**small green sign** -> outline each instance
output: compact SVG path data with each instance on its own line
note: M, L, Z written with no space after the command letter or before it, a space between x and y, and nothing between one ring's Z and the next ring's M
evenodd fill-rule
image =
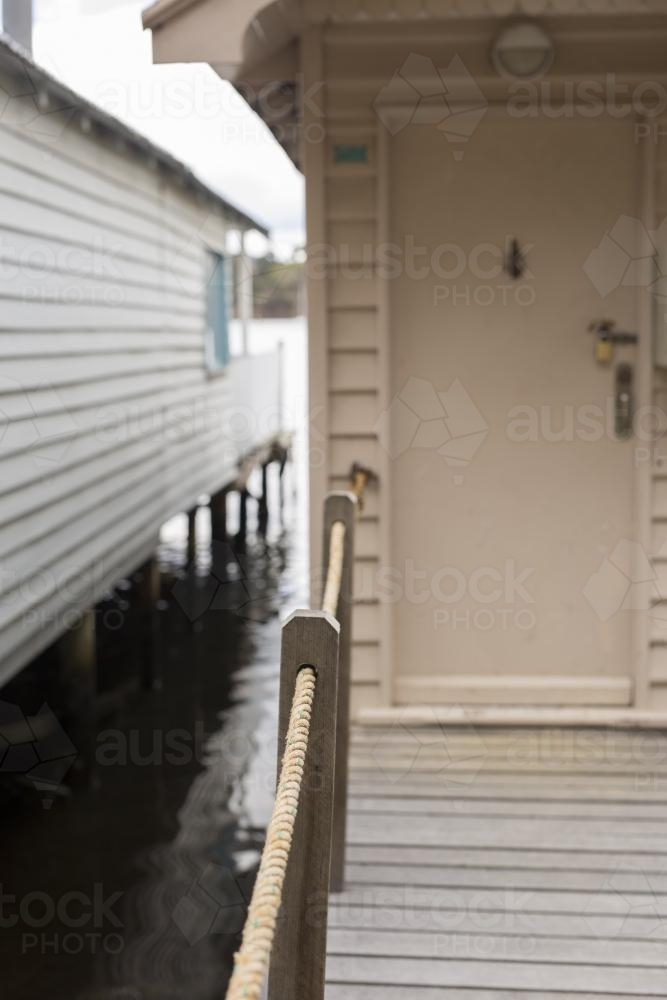
M364 144L359 145L334 145L334 160L336 164L368 164L368 146Z

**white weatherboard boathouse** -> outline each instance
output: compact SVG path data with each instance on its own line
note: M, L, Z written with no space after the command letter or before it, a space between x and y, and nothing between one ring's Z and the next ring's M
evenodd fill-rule
M171 515L194 508L201 494L214 494L236 477L239 460L270 438L279 402L278 354L232 356L228 327L232 312L232 271L226 236L264 228L208 189L176 160L60 84L33 63L26 51L4 37L0 42L0 565L0 683L7 680L77 622L77 612L93 607L115 582L133 572L155 551L160 527ZM252 281L240 282L241 313L248 317ZM230 432L231 414L243 415L246 433ZM271 411L273 424L260 419Z

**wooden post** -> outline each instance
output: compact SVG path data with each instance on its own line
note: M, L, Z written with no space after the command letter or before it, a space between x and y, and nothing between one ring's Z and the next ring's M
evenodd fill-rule
M350 715L351 674L351 630L354 559L354 537L357 508L357 498L352 492L331 492L326 498L324 510L323 557L323 582L329 570L330 538L332 525L339 520L345 524L345 538L340 597L337 610L337 617L340 627L338 678L338 699L333 843L332 848L331 891L337 893L344 889L347 818L348 771Z
M210 497L211 529L211 533L212 541L227 542L227 491L223 490L215 494Z
M247 532L247 502L249 494L247 488L242 488L239 492L239 529L236 538L236 546L240 552L245 551Z
M258 529L261 535L266 535L268 526L268 463L263 463L261 469L261 494L259 499L258 514Z
M3 32L26 49L31 54L33 50L33 4L24 0L2 0L2 10Z
M275 940L269 978L268 1000L324 1000L327 928L333 810L337 693L337 672L339 627L336 621L322 611L297 611L284 623L282 635L279 738L279 757L282 761L297 675L304 666L313 666L317 677L308 748L292 846L284 884L283 903Z
M285 470L289 457L289 447L285 446L282 450L280 458L279 471L279 499L281 515L283 514L285 505Z
M255 267L253 258L246 252L246 242L247 232L243 231L241 237L241 251L237 260L237 291L242 340L242 355L247 357L249 348L250 328L253 317L254 307L254 275Z
M75 628L68 629L59 640L58 651L60 663L60 673L64 689L69 732L78 755L77 768L84 771L89 777L92 773L95 759L96 732L97 658L96 629L96 609L88 609L82 613L80 624Z
M161 576L158 560L152 556L144 565L141 570L141 579L138 585L138 599L142 614L142 632L141 636L142 652L142 684L145 690L153 690L159 683L159 674L157 666L157 623L156 606L161 594Z
M197 534L196 525L198 508L196 507L187 512L188 524L187 547L187 563L188 567L192 566L196 561L197 551Z

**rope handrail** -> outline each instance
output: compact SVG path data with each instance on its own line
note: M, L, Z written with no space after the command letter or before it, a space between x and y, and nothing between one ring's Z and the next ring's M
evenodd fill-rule
M329 549L329 563L324 593L322 603L322 609L333 617L337 617L342 582L346 528L344 521L335 521L331 527Z
M240 947L234 959L234 967L225 1000L260 1000L270 965L295 829L308 753L311 721L313 715L318 672L313 666L304 666L297 672L276 796L258 873L249 907ZM329 523L327 574L321 610L335 619L339 618L341 593L346 572L346 548L353 547L353 521L349 521L350 535L345 520L335 519ZM360 504L366 483L373 477L369 470L355 464L352 470L350 491ZM342 835L339 868L344 862L344 817ZM335 746L336 754L347 753L347 746ZM342 761L339 757L335 766L343 771ZM347 726L350 702L343 725Z
M312 668L306 667L298 674L285 750L272 817L267 832L267 838L247 917L240 948L235 957L235 963L227 994L227 1000L259 1000L268 970L282 897L282 893L295 825L308 746L313 702L316 688L316 674Z
M329 555L327 576L321 609L337 618L344 566L346 526L342 520L336 520L331 526L329 542ZM373 475L369 470L355 462L350 473L350 486L349 490L357 499L361 511L365 487Z
M259 1000L268 970L278 914L282 901L282 892L297 812L308 742L312 705L316 687L316 676L313 669L306 667L298 675L285 751L271 820L267 832L267 838L247 917L240 949L235 958L235 964L226 1000ZM346 525L341 520L332 525L330 536L329 564L322 610L336 618L342 581Z

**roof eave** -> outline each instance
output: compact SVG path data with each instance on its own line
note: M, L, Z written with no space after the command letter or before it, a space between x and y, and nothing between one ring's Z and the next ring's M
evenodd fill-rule
M219 205L222 210L240 226L250 229L255 229L268 236L268 229L214 191L187 166L171 154L101 108L74 91L36 63L25 49L7 36L0 33L0 65L10 77L26 74L36 92L47 96L51 108L66 115L68 120L77 119L86 132L94 127L100 137L110 136L116 141L158 167L167 175L175 179L187 190Z
M199 0L155 0L157 1L147 8L142 13L142 20L144 29L154 29L159 27L164 23L185 10L190 6L194 5Z

